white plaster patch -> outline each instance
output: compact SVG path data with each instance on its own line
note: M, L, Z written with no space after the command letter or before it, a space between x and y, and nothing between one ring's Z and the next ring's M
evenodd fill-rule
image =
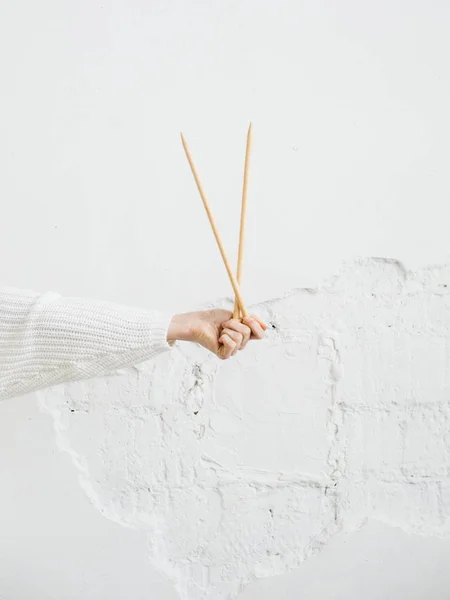
M172 578L183 600L231 599L252 579L291 570L322 547L338 530L355 527L372 517L415 533L444 536L450 534L450 464L449 405L450 267L431 268L414 275L393 260L371 259L344 266L336 277L316 290L294 290L289 296L253 308L271 324L268 340L253 345L236 359L222 363L195 346L185 345L143 366L115 376L63 386L40 394L41 402L53 416L60 447L70 453L80 473L80 482L93 503L104 515L124 525L149 530L151 563Z

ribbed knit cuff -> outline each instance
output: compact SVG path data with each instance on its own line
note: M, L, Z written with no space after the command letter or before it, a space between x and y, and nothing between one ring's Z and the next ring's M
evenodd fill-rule
M161 314L159 320L155 322L152 328L152 345L155 349L155 353L172 349L176 345L176 341L167 341L169 327L174 315L170 314Z

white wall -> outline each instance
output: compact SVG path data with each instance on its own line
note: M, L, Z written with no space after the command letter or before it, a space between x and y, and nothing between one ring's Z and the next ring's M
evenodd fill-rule
M185 310L230 294L229 287L181 148L179 130L187 136L231 255L235 256L245 133L249 119L255 123L244 294L276 327L265 342L223 366L193 348L183 347L171 356L110 380L73 385L43 395L5 402L0 405L0 600L187 598L293 599L380 598L447 598L450 581L444 567L450 557L449 523L448 352L448 268L427 268L448 258L449 75L448 71L450 8L446 2L309 2L250 0L243 2L85 2L19 0L0 4L0 156L1 162L0 281L7 284L103 298L169 310ZM282 300L272 300L302 286L319 287L315 294L296 291ZM355 260L362 256L392 257L401 262Z

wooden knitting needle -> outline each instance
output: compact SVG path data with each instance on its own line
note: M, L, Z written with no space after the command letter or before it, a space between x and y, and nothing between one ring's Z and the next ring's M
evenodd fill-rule
M239 241L238 258L237 271L237 280L239 284L241 283L243 258L244 249L245 229L246 220L247 200L248 176L252 137L252 123L250 123L248 130L246 148L243 184L242 192L241 215ZM239 319L239 306L236 298L235 302L233 316L234 319Z
M193 161L185 139L181 132L181 139L186 155L188 161L208 217L218 246L232 286L242 314L242 318L248 316L241 294L238 282L233 272L220 237L214 218L199 178L199 176Z

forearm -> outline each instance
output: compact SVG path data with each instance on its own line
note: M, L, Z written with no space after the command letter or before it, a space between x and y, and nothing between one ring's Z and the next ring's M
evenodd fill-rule
M97 376L144 361L170 348L168 342L169 318L155 311L130 308L103 302L61 297L55 294L40 295L36 293L12 289L0 289L0 399L24 393L66 381Z

